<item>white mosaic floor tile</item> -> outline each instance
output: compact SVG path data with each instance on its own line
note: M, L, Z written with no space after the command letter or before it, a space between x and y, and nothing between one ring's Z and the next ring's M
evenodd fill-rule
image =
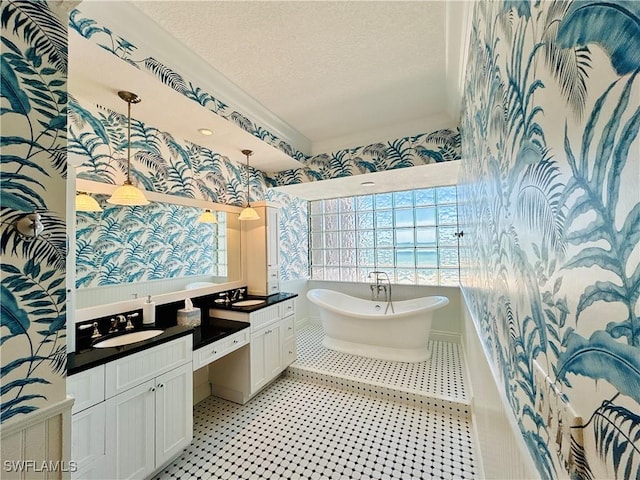
M462 350L459 344L435 340L430 340L429 345L432 355L428 361L414 363L386 361L346 354L325 348L322 344L323 331L321 325L310 323L299 329L297 340L298 358L291 368L296 374L298 370L311 371L336 377L388 387L394 390L420 394L427 397L449 399L462 404L468 404L469 400L466 387L466 378Z
M194 408L194 440L184 453L156 477L167 479L464 479L472 479L478 476L469 421L462 417L316 383L307 382L291 377L282 377L244 406L213 397L206 398Z

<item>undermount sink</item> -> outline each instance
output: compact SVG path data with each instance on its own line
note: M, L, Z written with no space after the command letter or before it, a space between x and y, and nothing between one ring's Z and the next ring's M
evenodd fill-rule
M232 303L232 306L237 307L243 307L259 305L266 302L265 301L265 300L252 299L250 300L245 300Z
M101 341L93 345L94 348L105 348L123 346L153 338L163 333L163 330L143 330L118 336Z

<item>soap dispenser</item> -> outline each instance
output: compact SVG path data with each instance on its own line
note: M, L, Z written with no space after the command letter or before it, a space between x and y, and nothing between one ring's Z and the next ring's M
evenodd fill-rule
M146 303L143 304L143 324L155 324L155 302L151 302L151 295L148 295Z

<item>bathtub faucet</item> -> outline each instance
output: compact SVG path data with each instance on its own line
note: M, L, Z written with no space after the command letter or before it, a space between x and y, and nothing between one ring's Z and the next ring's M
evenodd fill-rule
M371 284L370 288L372 292L372 300L378 300L381 291L384 292L386 305L385 314L386 314L390 307L392 311L390 312L395 313L392 301L391 290L391 286L389 277L387 273L383 271L373 271L369 273L368 277L375 280L375 284Z

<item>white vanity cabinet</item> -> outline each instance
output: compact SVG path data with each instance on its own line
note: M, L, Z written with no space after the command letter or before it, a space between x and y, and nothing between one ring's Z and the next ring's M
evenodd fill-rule
M78 462L78 471L72 474L72 478L87 479L97 478L112 479L145 478L163 466L182 451L191 442L193 433L192 402L193 389L192 358L192 335L187 335L69 377L67 382L69 393L76 398L76 403L83 406L87 404L85 385L91 382L98 388L100 371L102 376L102 397L93 405L83 410L72 413L72 458ZM92 401L97 401L94 394Z
M250 346L248 350L248 358L240 354L227 356L211 364L209 368L209 373L213 394L238 403L245 403L274 379L296 359L295 317L295 302L293 298L285 301L247 314L234 312L230 315L226 311L212 309L209 314L222 317L226 314L236 320L250 322Z
M246 275L249 294L265 296L280 292L279 275L279 209L265 202L258 202L253 205L260 217L257 221L243 222L243 230L246 234L246 250L248 271Z

